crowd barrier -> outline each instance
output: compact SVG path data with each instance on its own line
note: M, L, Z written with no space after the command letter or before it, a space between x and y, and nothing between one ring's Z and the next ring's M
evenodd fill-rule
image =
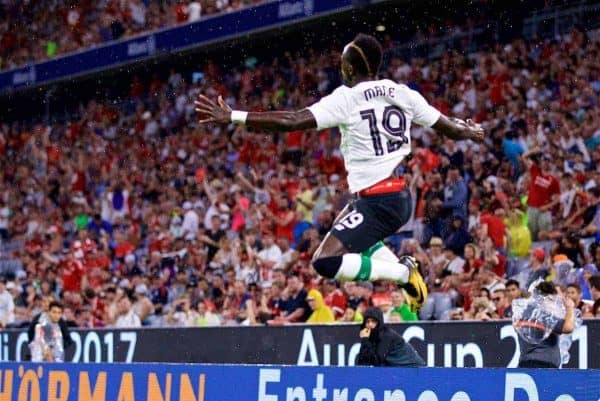
M598 401L600 397L600 371L556 370L526 370L433 368L415 369L398 368L257 366L157 364L55 364L5 363L0 366L0 401L106 401L110 400L129 401L165 401L169 400L190 401L329 401L475 401Z
M77 362L152 362L193 363L268 364L312 366L353 366L359 350L358 325L296 325L280 327L239 327L139 329L74 330L71 335L75 345L68 350L67 360ZM430 367L517 367L519 355L517 336L509 320L489 322L425 322L391 325L413 345ZM600 319L586 320L573 334L570 362L564 367L582 369L593 368L600 369ZM0 334L0 361L24 361L28 353L27 335L24 330L6 330Z

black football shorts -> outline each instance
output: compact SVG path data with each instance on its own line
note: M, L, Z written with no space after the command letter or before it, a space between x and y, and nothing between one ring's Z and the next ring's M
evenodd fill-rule
M331 230L332 235L339 239L349 251L357 253L363 252L379 241L397 232L400 227L407 223L410 218L412 210L411 195L407 188L398 192L357 198L349 204L350 212L340 219L336 221Z

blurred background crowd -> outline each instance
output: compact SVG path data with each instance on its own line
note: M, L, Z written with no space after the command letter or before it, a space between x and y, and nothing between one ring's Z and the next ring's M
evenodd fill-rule
M553 281L572 298L585 317L600 317L600 64L600 34L575 28L558 40L516 40L468 55L448 49L434 59L395 57L393 37L385 40L388 57L380 75L415 88L443 113L484 123L487 132L485 144L449 141L428 129L412 127L413 154L397 168L409 181L414 213L408 224L385 242L399 254L411 254L419 260L431 294L418 316L409 311L395 282L341 282L319 278L310 264L311 255L343 206L353 198L347 190L337 130L267 134L236 126L198 126L193 101L200 92L214 98L221 94L232 107L245 110L298 109L311 104L339 85L338 62L341 49L281 53L228 70L209 60L195 77L172 70L168 75L132 76L126 99L82 103L69 120L36 125L26 121L0 124L0 327L22 327L57 298L65 305L64 319L78 327L191 326L358 322L367 306L380 306L389 322L420 320L487 320L511 317L510 303L538 279ZM90 2L93 12L80 16L91 39L76 46L101 42L97 28L114 23L113 7L144 7L148 17L143 24L124 19L124 32L135 33L171 22L151 19L157 1ZM3 51L3 58L17 64L45 57L31 47L19 46L20 51ZM245 2L216 1L214 11L240 6ZM35 16L35 2L19 2L24 10ZM202 2L202 15L211 8ZM66 17L57 11L56 22Z
M100 1L82 0L46 0L42 1L28 0L2 0L0 6L0 70L15 68L31 63L54 58L66 54L90 48L150 31L171 27L175 25L198 21L205 17L236 10L266 2L263 0L104 0Z

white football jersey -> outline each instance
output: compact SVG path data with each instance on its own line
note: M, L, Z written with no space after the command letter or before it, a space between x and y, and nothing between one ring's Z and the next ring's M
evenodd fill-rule
M441 113L430 105L419 93L402 84L398 84L388 79L362 82L352 87L340 86L330 94L308 108L315 117L318 129L339 127L342 137L340 146L348 176L348 184L351 192L355 193L391 176L395 168L411 152L410 129L412 121L421 126L429 127L436 123Z

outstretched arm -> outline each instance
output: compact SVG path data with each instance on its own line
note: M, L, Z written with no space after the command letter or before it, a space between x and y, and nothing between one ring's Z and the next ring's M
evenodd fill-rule
M442 114L432 128L443 135L451 139L456 140L470 139L476 142L483 142L484 138L484 129L478 124L469 119L465 121L455 118L450 118Z
M201 124L206 123L228 124L229 123L240 123L252 128L275 131L288 131L312 129L317 127L317 123L312 113L307 109L295 111L247 112L232 110L219 95L216 103L202 94L198 98L195 102L197 112L206 116L205 118L199 121Z

